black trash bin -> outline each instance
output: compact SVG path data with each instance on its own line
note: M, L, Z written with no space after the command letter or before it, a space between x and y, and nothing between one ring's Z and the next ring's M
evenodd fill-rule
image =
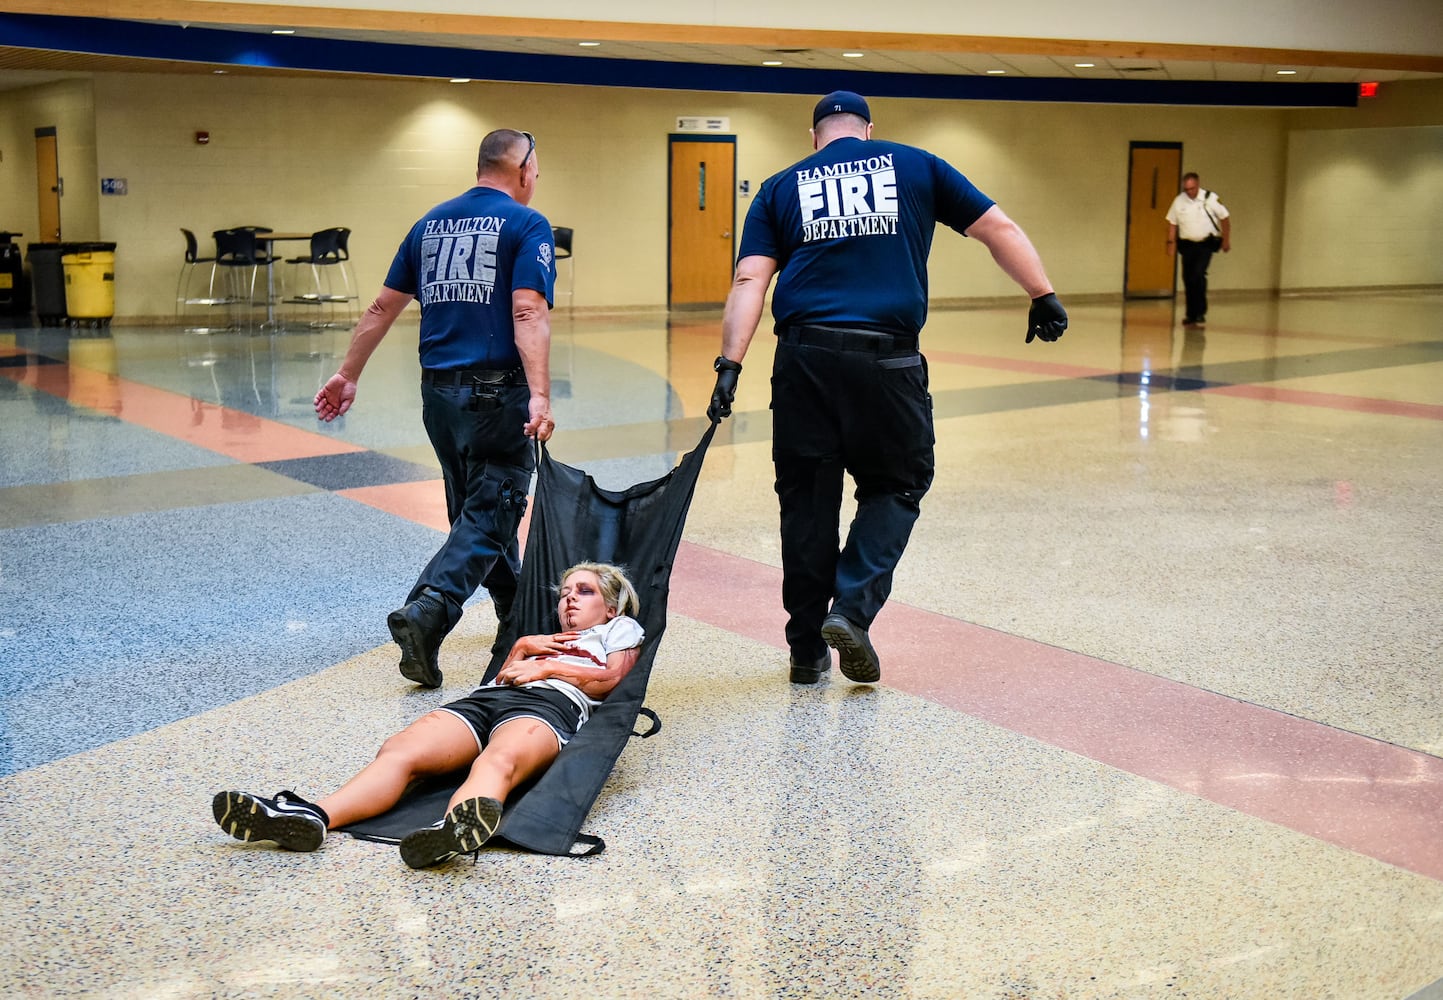
M54 243L31 243L27 245L26 261L30 269L34 309L39 326L65 326L67 320L64 276L62 256L78 244Z
M27 315L30 308L29 282L25 273L23 257L20 246L12 240L24 234L16 232L0 231L0 313L14 315Z

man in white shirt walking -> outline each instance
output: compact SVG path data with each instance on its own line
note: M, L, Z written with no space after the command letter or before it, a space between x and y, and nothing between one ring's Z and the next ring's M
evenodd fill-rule
M1198 173L1190 172L1183 176L1183 190L1174 200L1166 216L1169 227L1168 247L1181 253L1185 300L1184 326L1201 326L1205 324L1207 309L1207 274L1211 256L1219 249L1225 253L1230 251L1230 213L1221 203L1216 192L1201 189Z

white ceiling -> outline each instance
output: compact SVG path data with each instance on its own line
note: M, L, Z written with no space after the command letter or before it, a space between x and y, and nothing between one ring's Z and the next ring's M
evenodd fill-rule
M1198 80L1257 82L1274 79L1280 82L1334 82L1387 81L1443 75L1402 70L1308 65L1274 65L1103 57L1082 50L1069 56L1017 55L1003 53L965 54L935 51L864 51L860 58L845 58L842 49L768 49L744 46L618 41L583 47L570 39L510 37L461 38L412 32L401 37L377 32L309 29L304 33L331 38L524 53L757 67L774 60L786 67L943 75L983 75L998 69L1011 76L1060 78ZM1279 77L1277 70L1296 70L1296 75ZM231 28L238 30L270 31L268 27ZM1077 63L1093 63L1093 67L1079 67Z
M727 66L760 66L772 62L791 68L943 75L997 75L1007 77L1297 83L1385 82L1441 76L1437 73L1373 67L1320 65L1337 59L1326 52L1290 65L1178 59L1124 58L1080 50L1064 55L1012 54L1007 52L971 53L920 49L913 51L861 51L860 56L848 57L835 48L771 49L744 45L612 40L584 46L574 38L455 35L360 30L303 28L296 35L379 44L399 44L544 55L637 60ZM26 86L87 71L149 71L210 73L216 64L87 55L6 48L0 50L0 89ZM271 33L271 24L192 24L188 27ZM271 74L293 71L247 67L237 72Z

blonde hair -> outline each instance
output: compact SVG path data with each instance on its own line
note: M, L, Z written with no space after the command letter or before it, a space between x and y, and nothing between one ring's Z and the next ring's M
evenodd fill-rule
M636 616L640 609L639 600L636 591L627 577L623 568L611 564L587 561L573 565L562 574L561 579L562 584L573 574L580 571L590 571L598 577L601 594L607 607L618 615Z

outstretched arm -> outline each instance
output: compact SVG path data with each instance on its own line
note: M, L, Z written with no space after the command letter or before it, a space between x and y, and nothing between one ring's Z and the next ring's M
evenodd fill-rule
M1040 257L1023 230L997 206L994 205L966 230L966 235L977 240L986 246L1001 269L1033 299L1053 292L1053 288L1045 273Z
M377 297L368 307L357 324L345 356L339 369L316 394L314 405L319 419L328 422L347 412L355 400L359 377L367 362L396 320L413 299L412 295L383 286Z
M1048 342L1058 340L1067 328L1068 319L1044 271L1040 257L1022 229L994 204L965 233L987 246L1001 269L1027 292L1032 302L1029 312L1026 342L1031 343L1036 337Z

